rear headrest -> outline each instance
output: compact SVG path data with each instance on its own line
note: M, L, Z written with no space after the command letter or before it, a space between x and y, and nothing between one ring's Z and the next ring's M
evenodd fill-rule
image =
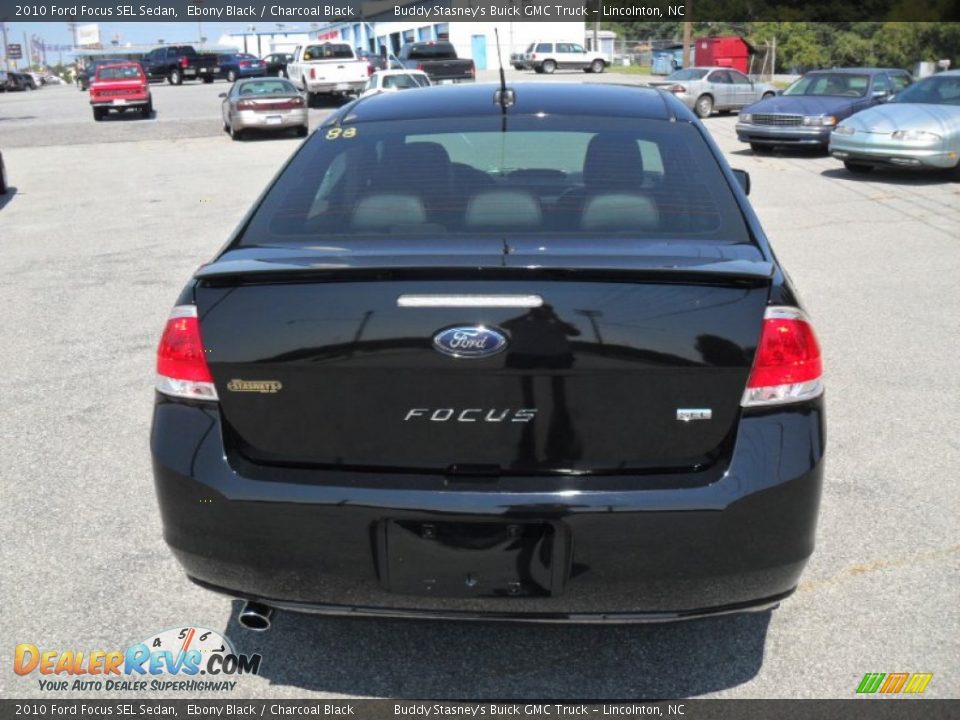
M423 202L418 196L410 194L385 193L366 197L360 200L354 208L351 219L351 228L359 230L385 230L395 226L416 225L426 223L426 213Z
M581 218L581 230L613 230L622 231L658 229L660 220L657 206L651 198L641 193L610 193L590 197L585 203Z
M583 182L587 188L598 187L627 190L641 187L644 181L642 154L636 139L619 135L608 135L598 134L591 139L585 155L583 173Z
M401 174L408 182L412 176L429 180L433 179L438 175L448 178L450 173L450 160L447 151L441 144L434 142L415 142L413 143L399 143L386 145L384 149L383 162L385 167Z
M542 222L542 213L539 201L530 193L517 190L492 190L476 194L470 200L466 208L465 225L469 228L486 228L491 229L529 227L539 227Z

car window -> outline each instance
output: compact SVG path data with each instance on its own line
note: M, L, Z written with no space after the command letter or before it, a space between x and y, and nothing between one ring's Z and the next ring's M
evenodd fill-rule
M553 52L553 47L551 43L539 43L536 48L536 52L541 53L549 53Z
M729 72L725 71L714 71L708 78L709 81L713 83L724 84L731 84L732 81Z
M569 44L570 52L579 53L583 54L585 51L582 45L576 44Z
M401 74L399 75L389 75L384 77L383 82L383 87L388 88L406 89L419 87L421 86L417 79L410 75Z
M97 72L97 80L118 80L137 79L142 77L142 73L139 66L130 65L126 66L112 67L108 66L99 68Z
M881 93L885 95L889 93L889 87L886 74L881 73L875 76L873 80L872 93L876 94Z
M811 73L802 77L781 93L785 96L838 96L861 97L865 96L870 82L870 76L865 74L825 72L827 73Z
M705 140L693 125L632 118L510 116L510 130L503 133L498 116L370 122L341 127L324 127L292 160L260 204L237 245L350 243L351 239L370 239L412 235L421 240L447 244L473 235L582 237L581 243L597 237L683 241L687 236L734 244L751 242L744 221L730 188Z
M691 69L683 69L675 71L666 77L667 80L699 80L704 78L708 71L706 70L689 68Z
M921 80L912 84L900 93L894 100L898 103L915 103L960 106L960 75L936 75Z
M530 53L534 51L535 44L533 43L532 43L527 46L525 52Z
M910 76L903 73L892 73L887 75L890 82L892 92L896 94L901 92L911 84L911 80Z
M316 45L308 46L304 52L304 60L323 59L351 59L354 57L351 47L347 44L337 44L328 43L321 45Z
M411 46L407 55L408 59L451 59L456 57L456 52L454 46L448 42L436 42L430 43L415 44Z
M741 72L734 70L729 70L728 73L733 83L738 84L750 84L751 82L749 78Z
M299 92L290 82L280 79L267 79L243 83L237 92L241 96L252 96L274 94L294 94Z

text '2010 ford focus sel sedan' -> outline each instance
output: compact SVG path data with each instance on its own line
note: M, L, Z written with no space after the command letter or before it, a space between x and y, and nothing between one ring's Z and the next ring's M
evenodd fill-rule
M792 592L813 547L823 471L824 417L820 350L811 327L746 198L747 177L734 174L694 114L668 93L651 88L528 84L510 90L490 85L427 88L360 99L335 112L291 158L217 257L197 272L176 303L160 342L151 448L165 538L193 582L249 601L241 620L247 627L266 629L273 608L325 613L573 621L657 621L772 607Z

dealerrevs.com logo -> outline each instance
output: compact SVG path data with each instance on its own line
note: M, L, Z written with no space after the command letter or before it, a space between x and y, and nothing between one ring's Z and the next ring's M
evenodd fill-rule
M236 676L258 674L262 657L258 654L237 654L228 639L214 630L189 626L169 630L156 634L123 650L44 649L30 643L18 644L15 649L14 672L21 676L36 676L41 691L191 691L232 691L237 684Z

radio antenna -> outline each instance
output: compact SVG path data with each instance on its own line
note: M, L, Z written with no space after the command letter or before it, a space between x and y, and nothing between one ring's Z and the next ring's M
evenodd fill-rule
M495 95L494 102L500 105L503 115L506 116L507 108L513 105L515 101L515 94L513 90L507 88L505 76L505 72L502 60L498 28L494 28L499 69L500 85L500 89Z

